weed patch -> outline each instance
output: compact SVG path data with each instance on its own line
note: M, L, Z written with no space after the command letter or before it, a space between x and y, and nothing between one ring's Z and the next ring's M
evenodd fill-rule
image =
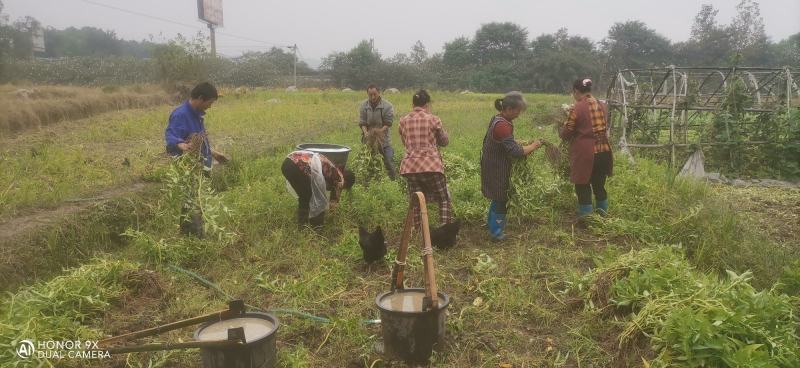
M674 366L696 367L701 366L734 367L794 367L800 364L800 350L796 333L797 315L791 298L774 290L757 290L751 284L752 272L738 274L729 270L726 277L703 273L691 266L676 248L661 246L629 253L590 272L586 278L590 285L585 295L591 309L611 308L633 314L624 320L624 330L619 336L620 347L624 347L639 338L648 338L657 355L650 365L659 367Z

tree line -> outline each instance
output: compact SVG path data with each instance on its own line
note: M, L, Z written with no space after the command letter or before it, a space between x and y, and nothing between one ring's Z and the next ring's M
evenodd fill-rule
M729 23L723 24L718 21L718 10L711 5L702 5L692 25L690 39L682 42L673 42L640 21L616 22L600 42L594 42L585 36L571 35L565 27L552 34L542 34L530 40L526 29L514 23L490 23L482 25L471 38L460 37L446 43L441 53L429 55L419 40L409 52L386 58L376 51L370 41L363 41L349 51L332 53L323 61L322 70L341 86L362 87L371 82L398 88L423 86L447 89L467 89L479 91L497 91L518 90L562 93L569 91L571 81L579 77L590 76L595 78L624 69L668 66L672 64L682 66L783 66L800 67L800 32L778 42L772 42L766 34L758 3L751 0L741 0L736 7L736 13Z
M212 58L206 44L206 38L201 32L191 38L181 35L166 42L158 42L151 40L135 41L120 39L114 31L91 27L58 29L44 28L45 52L34 52L32 37L34 30L42 28L41 23L33 17L27 16L11 21L9 16L3 14L3 4L0 0L0 82L23 79L35 82L77 84L120 84L142 82L161 82L189 81L201 79L215 80L225 84L275 86L281 78L291 75L294 70L294 56L278 47L260 52L248 52L236 58ZM313 75L318 73L303 62L298 62L297 72L302 75Z
M350 50L332 53L324 59L318 72L301 61L298 65L298 75L324 74L338 87L362 88L371 82L387 87L410 88L421 87L492 92L512 90L561 93L569 91L570 81L587 75L596 79L626 68L663 67L671 64L683 66L800 66L800 33L776 42L767 38L758 3L752 0L741 0L736 7L736 15L727 23L720 23L717 9L710 5L702 5L692 25L690 39L675 43L638 20L615 23L601 41L595 42L584 36L570 34L565 27L553 33L530 37L526 29L517 24L496 22L483 24L472 37L460 37L446 43L441 52L430 54L420 40L408 52L385 57L376 50L371 41L362 41ZM98 58L123 59L120 65L137 65L143 70L158 70L151 78L173 79L210 78L222 83L272 86L279 76L292 75L294 61L292 55L278 48L262 52L250 52L236 58L210 58L202 32L193 41L181 36L166 43L121 40L114 32L90 27L45 30L46 51L38 56L45 58L77 58L72 69L91 74L92 68L80 67L91 64ZM8 16L2 16L3 4L0 0L0 80L9 80L11 72L41 75L37 65L48 65L46 61L29 62L32 52L31 31L41 26L33 17L24 17L11 22ZM97 81L92 74L75 80Z

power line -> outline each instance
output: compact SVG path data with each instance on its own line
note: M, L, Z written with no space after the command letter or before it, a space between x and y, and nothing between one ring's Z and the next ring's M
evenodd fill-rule
M126 13L140 16L185 27L191 28L195 30L202 30L204 28L184 23L173 20L152 15L140 12L122 8L90 0L80 0L86 3L119 11ZM286 47L286 46L279 44L255 39L230 33L217 31L216 33L223 36L245 40L273 46Z
M218 30L217 34L229 37L255 42L272 46L285 47L287 47L283 45L270 42L262 41L250 38L243 36L234 35L234 34L219 32Z
M86 3L107 8L112 9L126 13L140 16L161 21L194 29L202 29L195 25L191 25L168 19L139 12L121 8L114 6L110 5L89 0L80 0Z

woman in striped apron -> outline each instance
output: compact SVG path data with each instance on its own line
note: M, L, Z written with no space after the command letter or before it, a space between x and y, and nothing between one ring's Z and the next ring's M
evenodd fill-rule
M491 239L495 241L501 241L505 239L504 230L506 223L507 203L512 163L512 159L529 155L543 144L539 139L530 144L524 145L514 139L512 121L516 118L526 109L527 105L521 93L515 91L507 93L503 98L495 100L495 108L500 112L491 119L483 143L481 159L481 186L482 194L491 201L487 221L488 228Z
M588 78L576 80L573 84L573 96L576 101L573 108L568 112L567 120L560 129L559 133L562 139L570 143L570 178L575 187L578 203L577 207L579 223L582 223L583 218L593 212L592 194L594 193L596 208L600 215L606 215L609 208L608 195L605 188L606 178L613 175L613 157L608 137L608 113L606 105L593 97L591 91L592 81Z

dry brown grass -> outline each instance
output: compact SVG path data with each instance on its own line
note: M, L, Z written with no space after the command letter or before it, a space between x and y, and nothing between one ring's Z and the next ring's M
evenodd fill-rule
M132 86L95 88L64 86L22 86L0 85L0 136L16 133L29 129L39 128L62 121L85 118L100 113L118 110L147 107L171 102L169 96L161 89L151 86Z

